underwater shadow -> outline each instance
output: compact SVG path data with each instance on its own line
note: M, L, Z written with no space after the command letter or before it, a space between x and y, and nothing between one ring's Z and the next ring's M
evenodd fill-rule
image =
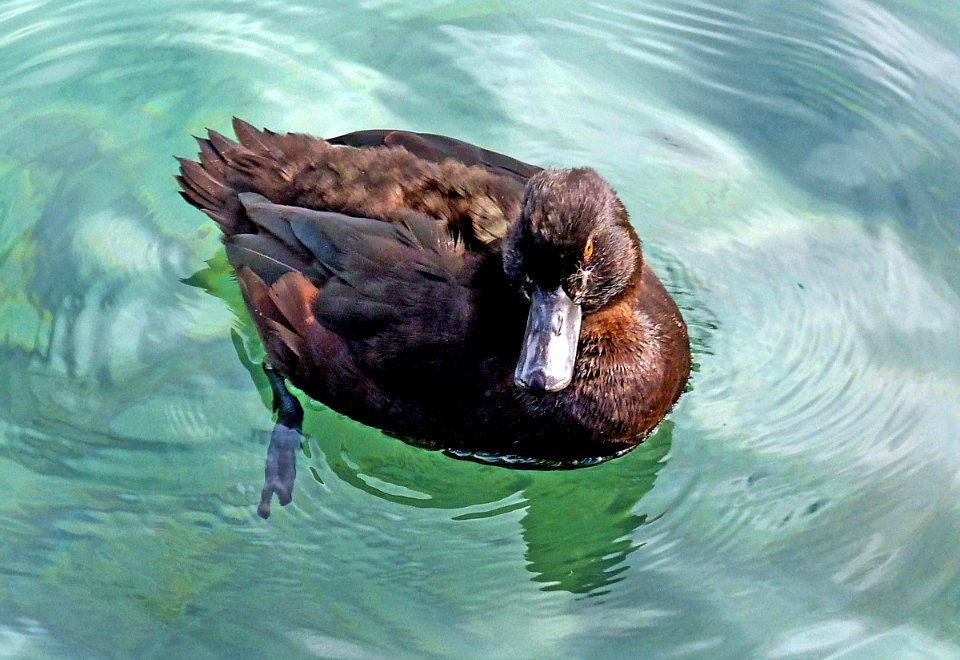
M404 506L446 510L453 521L470 522L500 517L522 511L519 532L526 548L524 558L532 581L541 584L544 591L564 591L578 595L601 596L625 576L627 557L642 545L635 540L635 531L649 521L648 515L637 510L641 499L651 490L671 448L674 422L666 421L648 439L629 454L594 466L570 470L533 470L484 465L443 455L440 451L418 448L376 433L329 434L328 415L307 413L303 430L313 439L307 451L319 450L308 461L315 480L321 481L320 472L331 472L343 482L374 497ZM311 487L307 479L302 480L300 488Z

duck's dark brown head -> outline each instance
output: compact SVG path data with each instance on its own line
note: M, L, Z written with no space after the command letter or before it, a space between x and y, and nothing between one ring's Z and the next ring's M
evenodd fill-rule
M591 168L544 170L530 179L526 186L520 218L511 228L505 240L503 255L505 273L532 302L524 341L514 378L519 386L536 390L559 391L571 383L582 315L596 312L621 293L641 266L640 243L630 225L626 211L613 189Z

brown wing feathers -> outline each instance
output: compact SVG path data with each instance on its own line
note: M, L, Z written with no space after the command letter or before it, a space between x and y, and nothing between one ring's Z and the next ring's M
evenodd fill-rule
M468 302L458 278L466 251L499 240L511 218L517 215L524 181L536 168L495 153L440 136L388 131L361 132L328 141L305 135L264 132L237 118L232 122L238 143L214 131L199 139L199 162L179 158L181 196L215 220L223 232L228 256L271 360L290 377L306 362L351 353L375 372L389 345L434 341L439 326L455 334L463 332ZM454 316L444 327L438 316ZM453 241L455 235L468 243Z
M251 311L252 318L260 336L264 342L266 351L275 367L280 368L285 372L296 363L302 352L303 339L278 320L284 318L270 294L270 288L253 270L246 266L241 266L236 269L237 280L247 306Z
M299 272L287 273L270 286L250 267L242 265L236 268L237 279L244 297L273 366L292 378L301 370L308 370L311 364L315 364L329 348L331 341L339 343L338 339L318 325L311 309L311 303L319 290Z

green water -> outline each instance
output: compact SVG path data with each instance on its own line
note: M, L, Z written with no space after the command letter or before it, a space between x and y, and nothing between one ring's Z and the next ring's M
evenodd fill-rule
M541 3L365 0L358 3L8 0L0 4L0 482L0 658L429 657L960 658L960 13L953 2L660 0ZM271 416L252 335L211 223L176 196L174 156L196 153L190 136L208 127L227 132L232 114L272 128L332 135L380 125L446 133L543 165L593 165L619 189L655 267L680 303L691 329L697 366L690 391L647 443L621 460L574 472L525 472L477 465L405 445L314 405L308 408L295 502L264 522L255 513Z

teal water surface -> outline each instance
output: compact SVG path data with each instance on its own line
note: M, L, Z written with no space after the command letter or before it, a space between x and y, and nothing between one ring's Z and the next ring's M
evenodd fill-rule
M323 2L6 0L0 9L0 485L0 658L432 657L960 658L960 11L948 0L811 0L807 2L670 0L528 3L470 0ZM680 303L691 330L696 368L690 390L652 437L632 454L596 467L568 472L528 472L479 465L404 444L311 404L295 502L262 522L255 513L271 416L253 334L211 222L178 198L173 155L193 156L192 135L210 127L227 133L234 113L260 126L330 135L376 126L446 133L541 165L593 165L621 192L650 261Z

